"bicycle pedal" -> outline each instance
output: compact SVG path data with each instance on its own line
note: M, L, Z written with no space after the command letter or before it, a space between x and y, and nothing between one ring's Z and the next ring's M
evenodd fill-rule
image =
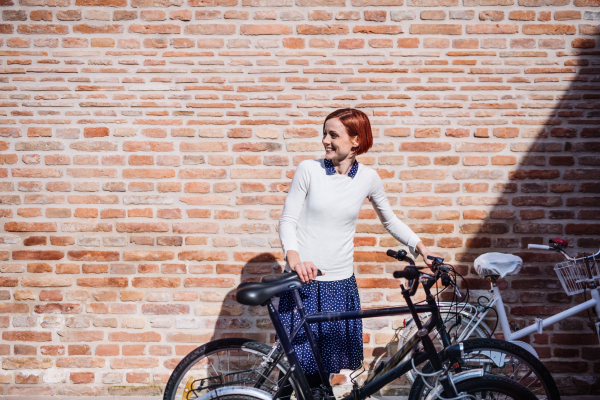
M320 387L318 388L311 388L311 390L314 400L335 400L335 397L329 395L328 391L326 388Z
M515 332L520 330L520 328L516 323L515 321L510 321L510 324L511 330L512 328Z

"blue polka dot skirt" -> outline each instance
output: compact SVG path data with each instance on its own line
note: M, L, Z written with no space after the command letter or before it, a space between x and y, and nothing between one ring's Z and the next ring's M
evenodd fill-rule
M335 321L311 324L312 329L327 373L339 373L341 369L350 369L354 370L361 366L363 358L362 322L359 318L355 320ZM360 300L355 277L353 276L347 279L338 281L314 281L304 285L300 292L307 315L318 312L361 310ZM317 366L305 333L302 328L292 343L293 344L301 366L305 374L314 374L318 372ZM281 319L289 334L300 323L298 313L293 311L296 307L292 292L286 292L281 296L278 311Z

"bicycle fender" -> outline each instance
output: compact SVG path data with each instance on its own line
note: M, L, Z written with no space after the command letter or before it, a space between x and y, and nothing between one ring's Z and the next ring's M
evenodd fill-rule
M236 394L241 395L250 396L257 400L272 400L272 396L268 393L264 391L255 388L231 386L217 389L209 392L197 398L196 400L216 400L220 398L220 396L227 395L234 395Z
M538 359L539 359L539 356L535 350L534 347L529 344L525 342L516 340L511 340L513 341L508 341L522 348L532 354Z
M456 374L452 376L452 380L455 385L460 382L472 379L480 378L484 376L484 369L474 369L472 370L464 371ZM425 400L434 400L440 398L436 394L436 392L442 393L444 389L439 383L435 390L430 391L430 392Z

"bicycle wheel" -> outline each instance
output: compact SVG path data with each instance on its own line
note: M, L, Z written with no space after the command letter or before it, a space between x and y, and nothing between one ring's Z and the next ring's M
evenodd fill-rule
M476 325L472 319L462 314L458 319L456 314L442 311L440 314L453 343L464 334L466 330L473 330L470 336L472 338L488 338L489 329L482 321L480 324ZM398 350L404 346L406 342L416 334L417 328L415 324L412 324L411 326L398 343ZM436 333L435 337L432 337L438 351L442 351L443 347L441 341L440 335ZM411 384L414 382L416 378L415 372L411 370L405 375ZM429 312L426 314L422 314L422 320L423 324L430 316ZM409 360L410 356L409 354L402 362Z
M527 388L512 380L500 376L492 375L484 375L483 377L464 381L456 384L456 389L458 393L465 392L478 399L495 400L534 400L537 398ZM442 393L441 397L447 398L449 397L446 393Z
M464 356L455 372L483 367L485 373L506 378L519 383L528 389L539 400L560 400L560 396L555 382L548 370L536 357L522 348L511 343L496 339L470 339L463 342L464 348ZM419 376L415 381L411 390L411 400L421 400L426 398L429 391L423 381L423 377ZM443 361L448 364L450 368L454 369L442 351L440 355ZM434 369L428 364L423 368L423 372L430 372Z
M271 358L267 357L273 348L265 344L244 338L232 338L212 341L197 348L183 358L173 371L165 387L164 400L193 400L213 390L225 387L238 387L256 388L273 396L281 384L281 380L289 367L287 362L282 356L275 366L276 352ZM294 390L296 385L294 380L291 376L285 384L291 385Z

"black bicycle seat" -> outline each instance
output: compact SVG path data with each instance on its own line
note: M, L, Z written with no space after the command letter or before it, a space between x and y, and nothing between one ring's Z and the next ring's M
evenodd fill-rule
M272 297L282 292L300 288L304 285L296 273L284 273L282 274L276 274L266 275L261 278L260 282L246 282L239 285L237 289L236 296L237 301L241 304L255 306L263 304Z

